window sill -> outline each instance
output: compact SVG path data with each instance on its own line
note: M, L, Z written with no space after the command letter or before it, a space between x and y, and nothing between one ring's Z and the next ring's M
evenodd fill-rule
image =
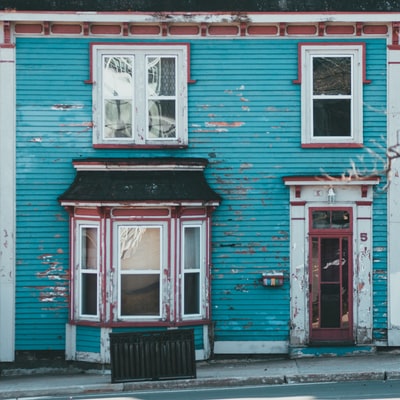
M302 143L301 146L303 148L362 148L365 146L361 143Z
M96 143L98 144L93 144L93 148L96 149L167 149L165 148L172 149L186 149L188 146L188 144L160 144L158 145L150 144L104 144Z
M193 326L200 325L206 325L211 323L210 319L202 319L200 320L188 320L176 322L170 321L123 321L107 322L84 320L70 320L69 324L77 326L87 326L103 328L128 327L167 327Z

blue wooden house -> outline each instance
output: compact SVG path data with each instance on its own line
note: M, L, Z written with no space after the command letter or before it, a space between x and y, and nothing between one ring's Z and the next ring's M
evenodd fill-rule
M110 362L110 333L194 329L197 360L225 354L286 354L293 357L325 353L369 352L386 346L400 346L400 318L396 310L400 302L399 181L397 155L400 127L400 69L399 16L392 13L258 13L30 12L2 10L0 18L0 362L12 362L25 353L65 354L67 360Z

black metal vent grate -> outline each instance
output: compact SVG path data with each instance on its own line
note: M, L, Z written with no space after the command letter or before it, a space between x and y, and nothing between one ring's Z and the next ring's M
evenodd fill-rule
M160 332L110 333L111 376L112 383L140 380L152 380L175 379L196 378L195 350L194 345L194 331L189 329Z

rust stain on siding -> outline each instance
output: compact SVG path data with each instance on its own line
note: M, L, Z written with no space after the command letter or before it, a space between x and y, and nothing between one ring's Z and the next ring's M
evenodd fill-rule
M206 126L225 127L240 127L245 124L243 123L245 122L238 122L240 121L235 122L231 122L215 121L211 121L213 122L208 122L207 121Z

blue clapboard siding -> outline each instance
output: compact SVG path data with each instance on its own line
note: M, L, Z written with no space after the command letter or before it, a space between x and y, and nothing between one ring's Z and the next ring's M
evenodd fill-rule
M191 78L197 82L189 85L189 148L179 150L93 150L90 125L92 118L92 86L84 83L89 77L89 39L17 38L17 314L16 349L63 349L65 345L65 326L68 316L68 214L58 205L57 198L71 183L75 173L70 161L82 157L205 157L211 161L206 173L210 185L224 198L214 214L212 266L212 316L215 327L215 340L289 340L289 193L281 178L290 175L341 174L350 170L353 160L361 172L372 172L383 168L386 126L386 41L379 39L362 40L367 44L367 77L372 82L364 86L364 149L301 149L300 137L301 121L300 86L293 83L297 76L297 40L289 39L264 40L260 39L211 40L201 39L191 41ZM378 335L386 326L386 193L377 190L374 202L374 327ZM261 285L261 273L273 270L285 272L284 287L266 288ZM97 337L97 329L88 329L81 335Z
M100 353L100 330L98 327L94 327L80 326L78 325L76 329L76 352L85 352Z

